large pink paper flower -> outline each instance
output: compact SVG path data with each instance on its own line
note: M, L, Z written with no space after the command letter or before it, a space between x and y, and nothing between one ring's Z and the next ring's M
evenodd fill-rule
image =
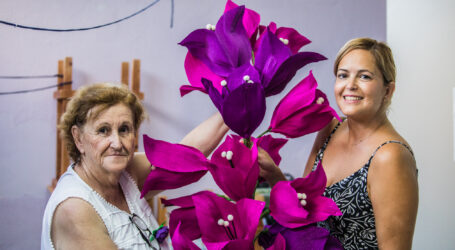
M318 131L324 127L335 117L340 120L334 109L330 107L327 97L323 92L317 89L317 83L311 71L310 71L309 75L300 82L279 102L274 111L269 128L272 132L280 133L290 138L294 138Z
M248 199L242 199L234 203L212 193L205 193L193 196L194 203L199 226L202 234L202 240L208 249L253 249L253 242L259 221L260 216L265 205L264 202Z
M315 171L311 172L306 178L298 178L293 181L280 181L272 188L270 198L270 215L280 224L288 228L298 228L316 222L325 220L330 216L340 216L342 213L332 199L322 196L324 192L327 180L323 168L320 162Z
M210 164L205 156L198 150L192 147L179 144L174 144L163 141L153 139L145 135L143 136L145 155L154 168L147 177L141 192L141 198L150 190L162 190L178 188L197 181L208 171L208 167ZM172 151L172 157L168 154Z
M252 198L254 193L259 174L259 167L257 161L257 147L248 148L240 141L241 137L235 135L231 135L226 137L225 141L219 146L213 154L211 160L212 165L208 168L210 172L218 186L219 186L228 197L236 201L245 198Z

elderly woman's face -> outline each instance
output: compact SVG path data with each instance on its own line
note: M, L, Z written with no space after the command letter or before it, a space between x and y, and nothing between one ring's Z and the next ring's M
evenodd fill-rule
M132 110L124 104L117 104L102 111L95 117L90 118L83 127L79 134L79 140L76 138L76 144L81 154L82 162L88 165L88 167L101 167L104 171L111 172L116 172L125 169L128 163L132 158L134 151L135 135ZM94 109L98 108L95 105Z

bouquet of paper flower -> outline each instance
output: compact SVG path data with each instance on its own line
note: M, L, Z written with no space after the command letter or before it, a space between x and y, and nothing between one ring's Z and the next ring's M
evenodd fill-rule
M208 94L226 123L235 134L228 135L225 140L208 159L197 149L183 145L152 139L144 134L144 146L147 157L154 168L149 175L142 191L142 196L151 190L162 190L178 188L197 181L209 171L224 194L202 191L191 195L163 201L166 206L177 206L170 214L169 223L173 249L199 249L193 241L200 238L208 249L253 249L255 239L266 249L336 249L341 247L335 239L331 237L326 229L316 226L316 222L323 221L332 215L342 215L335 203L330 199L322 196L326 183L326 177L321 165L305 178L298 178L292 181L280 181L272 188L268 208L264 201L253 200L259 178L259 166L257 160L258 146L267 151L278 166L281 159L279 152L288 139L276 138L265 134L269 132L279 133L289 138L294 138L318 131L329 123L337 114L330 106L325 94L317 89L317 83L311 72L284 97L275 108L268 130L256 138L251 135L264 119L267 97L281 93L299 69L310 63L327 59L322 55L312 52L299 52L300 48L311 42L292 28L278 27L273 22L266 26L260 25L260 16L254 11L238 5L228 0L224 13L215 26L211 25L192 32L179 44L189 49L185 61L185 68L190 85L180 87L182 97L195 89ZM263 232L257 233L258 224L265 215L273 218L274 224L265 226Z

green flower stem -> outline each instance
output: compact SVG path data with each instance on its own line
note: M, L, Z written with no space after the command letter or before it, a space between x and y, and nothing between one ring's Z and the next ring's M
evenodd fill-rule
M270 127L269 129L268 129L259 135L257 138L259 138L263 136L272 130L271 129Z
M262 219L266 216L270 214L270 210L267 206L266 209L265 207L261 214L260 219Z

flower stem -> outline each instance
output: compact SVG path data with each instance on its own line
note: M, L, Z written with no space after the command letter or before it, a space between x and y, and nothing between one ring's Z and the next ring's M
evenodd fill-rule
M256 137L259 138L263 136L267 133L271 131L271 128L268 128L267 130L262 133L258 136Z
M266 216L270 214L270 210L267 206L266 209L265 207L261 214L260 219L262 219Z
M250 150L252 146L252 142L250 138L243 138L243 142L245 146L247 146Z

